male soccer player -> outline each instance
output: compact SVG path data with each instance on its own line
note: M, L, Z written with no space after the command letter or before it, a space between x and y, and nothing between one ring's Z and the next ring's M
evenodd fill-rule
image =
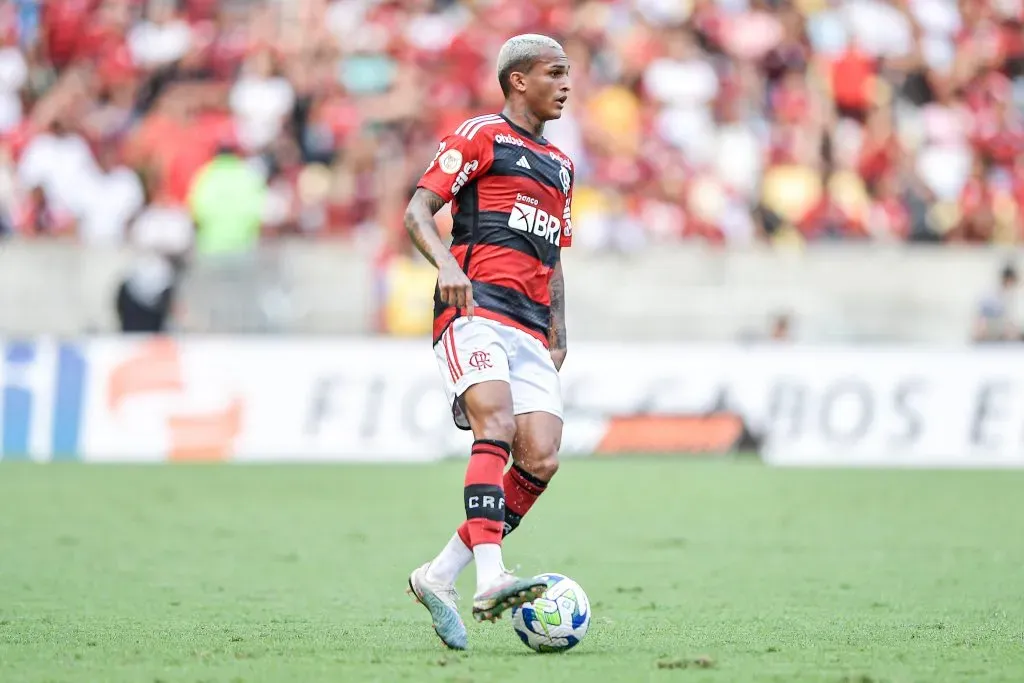
M570 207L574 174L571 162L542 136L545 121L559 118L570 91L569 64L561 45L547 36L528 34L510 38L501 49L497 61L498 80L506 99L503 112L470 118L444 138L407 208L405 224L417 248L439 269L434 301L434 350L457 427L472 430L475 439L465 477L464 502L467 519L436 558L413 571L408 582L412 593L430 612L435 630L447 647L465 650L468 634L456 606L455 577L475 559L478 584L473 603L474 619L495 621L505 611L543 593L544 582L516 577L503 567L501 539L516 528L555 474L562 431L562 401L558 373L566 354L564 286L559 249L571 245ZM448 201L453 201L453 240L450 250L441 240L433 216ZM515 464L505 472L510 454Z

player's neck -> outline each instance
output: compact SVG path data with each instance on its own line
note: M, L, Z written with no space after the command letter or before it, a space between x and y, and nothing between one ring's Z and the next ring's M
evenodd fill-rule
M506 102L502 114L513 123L530 133L536 137L542 137L545 122L524 106L518 105L512 102Z

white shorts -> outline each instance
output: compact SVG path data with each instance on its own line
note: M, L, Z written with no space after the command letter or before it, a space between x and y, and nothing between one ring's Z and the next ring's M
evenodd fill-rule
M559 373L553 363L548 349L536 338L519 329L477 316L471 320L464 317L455 318L434 347L435 355L456 426L469 431L470 426L462 405L461 397L468 388L478 383L495 380L503 381L510 384L515 415L533 412L546 412L562 418L563 408Z

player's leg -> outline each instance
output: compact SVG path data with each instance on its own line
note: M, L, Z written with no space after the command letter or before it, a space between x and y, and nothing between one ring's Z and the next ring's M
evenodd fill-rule
M431 613L435 629L447 646L462 649L466 642L465 628L458 616L454 583L459 572L475 557L478 567L477 591L474 599L474 616L479 619L495 619L506 609L526 601L543 590L543 584L534 580L519 580L504 569L500 547L504 525L504 499L502 479L515 433L515 422L509 382L507 349L495 326L484 322L459 319L451 326L435 349L457 425L472 430L475 438L464 482L464 501L467 521L433 561L416 570L410 578L410 588Z
M505 508L503 538L516 529L557 472L563 420L555 415L544 412L532 412L515 416L516 432L512 449L513 466L506 471L503 477L503 489L505 496ZM431 571L436 572L437 578L453 583L458 576L473 560L468 520L459 527L443 551L431 564Z
M503 476L510 454L516 426L511 388L509 382L485 382L473 386L465 393L463 403L475 437L473 451L467 471L464 494L467 519L465 532L476 563L477 575L477 589L474 596L473 615L479 621L497 619L506 610L524 603L542 593L546 584L532 577L524 579L515 576L504 567L501 548L504 531L505 498L503 486Z
M540 496L544 493L548 484L557 472L559 464L558 453L560 448L563 424L561 417L545 412L531 412L514 416L517 426L512 451L513 466L506 471L503 478L503 488L505 496L505 513L503 538L515 530ZM439 565L450 571L453 579L473 560L472 553L469 549L471 543L467 521L461 526L439 558Z
M505 537L516 529L537 500L544 492L557 471L559 464L558 455L561 443L563 424L562 418L550 412L535 411L516 415L517 429L512 451L513 465L505 474L503 484L506 500L504 531Z
M510 385L505 381L488 381L470 387L463 396L463 405L474 435L474 442L466 472L464 488L464 501L466 516L465 531L476 562L478 590L497 579L504 571L501 555L501 542L504 525L505 502L502 481L515 435L515 423Z
M475 438L464 481L464 501L467 517L435 559L428 564L427 578L435 583L453 585L459 575L474 559L477 554L481 555L477 573L478 588L497 577L504 569L500 559L500 546L495 553L495 545L500 544L501 535L497 529L504 530L504 501L500 483L509 455L509 444L514 440L515 422L509 384L505 381L489 381L472 386L459 398L456 407L473 431ZM484 500L489 504L485 508L480 505Z
M492 480L500 487L500 474L508 457L508 449L501 445L513 440L515 426L508 395L508 362L502 339L489 326L462 318L453 322L435 346L435 354L444 382L445 392L457 426L462 429L475 429L476 436L466 475L465 489ZM418 601L430 612L434 629L446 646L463 650L467 644L467 632L458 611L458 596L454 587L457 576L474 558L473 545L468 525L464 533L465 543L458 533L452 537L436 558L416 569L409 578L409 588ZM471 397L475 426L466 417L467 400ZM487 501L493 508L502 503L492 493ZM487 514L496 518L499 511L488 508ZM477 527L488 525L485 519L472 524ZM481 498L474 498L474 505L485 503ZM471 362L474 353L479 353L476 362ZM496 468L499 472L496 477L489 471ZM489 555L485 547L480 553ZM505 411L509 417L503 420Z
M503 483L506 495L505 534L513 532L544 491L559 468L558 456L563 432L563 408L560 377L547 348L537 340L525 333L517 332L516 350L510 365L510 375L517 426L512 455L513 465L505 475Z

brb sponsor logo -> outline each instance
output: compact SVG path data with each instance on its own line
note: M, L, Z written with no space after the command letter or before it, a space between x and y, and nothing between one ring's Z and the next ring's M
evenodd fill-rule
M451 188L452 194L456 195L468 181L470 175L477 169L479 165L478 161L474 160L473 161L467 162L457 176Z
M525 142L519 138L509 135L500 133L495 136L495 140L497 143L511 145L521 147L525 147Z
M539 208L539 200L522 194L517 194L516 201L511 211L508 226L513 229L532 234L544 238L552 244L558 243L561 226L561 221L556 217Z

